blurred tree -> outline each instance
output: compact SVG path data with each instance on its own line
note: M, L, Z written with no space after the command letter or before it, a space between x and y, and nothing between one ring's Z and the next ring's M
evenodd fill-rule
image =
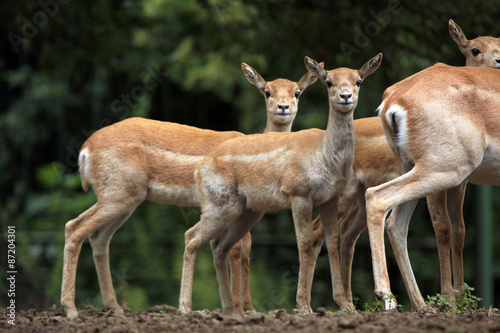
M326 62L327 69L342 66L357 68L378 52L384 52L384 64L364 85L356 117L373 116L385 87L438 61L461 66L465 60L448 34L447 21L452 17L470 38L480 35L498 35L499 0L473 3L463 0L368 1L355 3L351 1L229 0L165 0L77 2L64 0L21 1L4 3L0 14L2 43L0 49L0 220L3 233L7 225L18 225L18 262L33 288L45 294L46 300L39 303L40 308L59 299L65 224L95 202L95 195L81 192L77 171L78 151L84 140L101 127L132 116L141 116L219 130L239 130L245 133L261 132L265 124L263 97L244 78L239 65L243 60L257 69L268 80L281 77L297 80L304 74L303 56ZM139 207L130 220L114 237L111 247L111 266L118 295L136 310L161 302L177 306L182 260L184 231L198 220L198 210L145 203ZM263 311L275 308L293 309L294 304L298 261L290 213L269 215L255 227L251 284L256 308ZM424 204L420 204L410 231L413 243L410 255L423 293L434 294L439 291L437 255L431 224ZM325 88L318 82L304 94L294 128L326 127L327 105ZM194 299L194 308L219 306L216 283L209 250L207 246L198 263ZM85 245L81 253L77 282L77 304L100 303L90 247ZM354 294L364 300L373 299L370 257L367 238L365 234L359 241L353 276ZM332 298L328 264L323 253L318 263L312 305L335 308ZM469 223L467 237L466 280L473 280L475 223ZM393 291L405 301L405 291L395 264L391 261ZM474 207L468 193L465 209L467 221L471 221ZM496 188L493 200L500 200Z

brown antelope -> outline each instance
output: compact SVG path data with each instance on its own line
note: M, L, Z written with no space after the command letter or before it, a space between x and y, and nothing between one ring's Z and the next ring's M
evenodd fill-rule
M209 151L224 141L244 135L238 132L217 132L173 123L137 118L131 118L101 129L88 138L83 145L79 155L79 163L83 189L87 191L91 184L97 196L97 203L77 217L66 224L65 233L64 264L62 282L61 303L69 318L75 318L79 315L75 305L75 286L78 257L84 240L89 237L104 305L118 315L124 312L117 301L109 266L109 244L114 233L127 219L139 204L146 200L181 206L199 206L193 173ZM242 68L248 80L260 90L266 99L267 117L266 132L279 131L290 131L298 108L299 97L306 88L318 79L307 72L298 83L283 79L267 82L251 67L242 62Z
M418 198L431 195L436 195L446 199L446 190L460 185L465 181L480 184L500 185L500 131L500 71L496 69L480 68L451 67L443 64L436 64L388 88L385 92L379 109L381 118L389 143L402 163L405 173L395 179L378 186L370 188L366 191L367 220L369 232L375 283L375 292L378 297L385 300L386 309L393 309L395 305L394 301L388 298L391 294L385 258L383 233L384 229L384 218L389 210L393 210L386 226L396 258L408 291L413 308L422 308L425 304L414 277L408 255L406 242L409 219Z
M202 245L210 241L212 250L223 311L228 314L236 311L230 292L226 259L229 249L257 223L265 212L291 208L298 245L300 268L297 295L297 309L301 312L311 313L310 299L313 271L303 269L311 266L313 241L311 217L313 205L319 205L330 262L334 300L343 309L354 310L353 304L347 300L340 277L338 253L338 234L336 212L339 198L351 177L354 149L353 113L357 103L361 82L378 68L382 59L382 54L378 54L358 70L343 68L326 71L315 61L306 56L305 65L309 72L319 78L327 87L329 99L329 116L326 131L313 129L290 133L270 133L247 136L226 141L208 154L197 171L196 180L202 211L201 220L185 233L185 249L179 306L182 313L186 313L192 310L191 300L194 269L197 255Z

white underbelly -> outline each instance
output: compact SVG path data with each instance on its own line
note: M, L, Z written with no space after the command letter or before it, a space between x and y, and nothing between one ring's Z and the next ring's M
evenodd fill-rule
M291 206L290 201L288 196L278 190L274 186L254 188L254 187L249 186L247 187L242 187L241 189L246 199L246 208L250 210L256 211L267 212L273 212L285 209L289 209Z
M195 207L200 206L199 201L197 194L195 185L189 186L164 185L162 184L151 184L148 192L147 199L159 203L164 204L168 204L180 206L193 206Z
M490 144L486 150L484 154L483 158L480 164L467 178L469 182L477 184L500 185L500 145L494 145Z

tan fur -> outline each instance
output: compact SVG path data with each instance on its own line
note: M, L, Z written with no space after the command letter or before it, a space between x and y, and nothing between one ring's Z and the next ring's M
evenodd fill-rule
M347 184L352 168L354 148L353 111L357 103L360 81L377 69L383 56L379 54L368 62L358 71L342 68L326 72L317 62L306 57L305 62L309 72L315 75L327 86L330 106L328 125L326 131L316 130L306 130L294 133L268 133L229 140L217 147L208 154L197 172L197 184L202 210L201 220L185 234L186 241L179 308L184 313L191 311L191 300L194 266L198 252L204 243L211 241L223 311L229 313L236 311L230 292L225 262L229 249L250 230L265 212L292 208L299 253L300 269L297 296L297 309L302 312L312 312L310 305L310 294L313 271L304 271L304 267L310 267L313 256L313 232L311 217L313 205L319 205L330 259L334 299L341 308L354 310L353 304L347 300L341 283L337 249L338 235L336 224L336 211L339 198Z
M97 203L79 216L66 224L63 276L62 280L61 303L69 318L76 318L78 314L75 304L76 269L79 255L83 241L89 236L92 249L104 305L118 314L123 312L116 299L109 266L109 244L114 233L126 220L138 205L146 199L162 203L184 206L199 206L195 185L194 172L208 152L223 141L244 135L238 132L217 132L173 123L137 118L131 118L101 129L92 135L83 145L79 158L83 189L87 191L91 183L97 196ZM299 95L317 79L307 72L298 83L283 79L267 82L251 67L242 62L242 68L247 78L249 70L253 76L249 83L274 91L266 100L268 114L276 114L276 108L271 101L290 104L290 115L277 118L269 116L265 131L289 131L297 111ZM239 265L233 271L236 277L240 270Z
M371 244L376 294L386 300L386 308L392 308L395 304L386 299L391 294L386 266L383 240L384 216L392 208L391 218L387 223L387 230L414 309L422 308L425 304L421 295L412 272L406 248L406 238L409 219L417 199L424 196L433 196L433 204L446 205L446 190L452 188L461 188L466 180L480 184L500 184L499 158L500 154L500 120L497 116L500 106L500 73L499 69L454 67L437 64L414 75L390 87L384 96L381 113L384 128L388 131L393 146L402 160L405 174L389 182L368 189L366 193L368 226ZM449 231L436 228L437 237L449 236ZM402 123L406 123L406 130L402 132ZM460 195L453 200L461 200Z

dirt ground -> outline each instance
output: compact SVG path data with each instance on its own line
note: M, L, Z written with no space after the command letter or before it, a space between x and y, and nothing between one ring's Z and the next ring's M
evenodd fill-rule
M308 315L292 314L279 310L267 313L253 313L242 315L224 315L217 311L196 311L188 315L181 315L176 308L166 305L160 305L141 312L126 311L125 316L115 316L108 312L91 307L86 307L80 311L80 317L75 320L66 319L61 311L37 311L33 309L16 313L15 327L8 323L8 310L0 307L0 332L205 332L313 332L396 332L400 333L429 332L463 333L468 332L500 332L500 311L496 309L482 310L462 315L456 315L438 312L433 309L428 309L417 312L391 313L377 313L361 312L353 314L330 313L319 307L316 313Z

